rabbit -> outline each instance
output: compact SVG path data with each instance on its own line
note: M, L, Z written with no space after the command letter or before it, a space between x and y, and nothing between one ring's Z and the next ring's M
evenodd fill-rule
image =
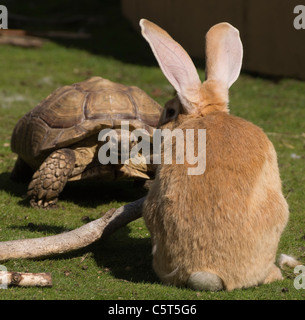
M264 284L283 279L280 269L274 264L279 241L288 220L289 212L288 205L283 195L275 148L261 128L239 117L229 114L229 88L238 79L242 65L243 49L238 30L228 23L224 22L215 25L206 33L206 80L201 83L197 70L187 52L165 31L155 24L145 19L140 19L141 34L148 42L165 76L177 92L177 96L166 104L159 123L160 128L194 129L195 134L199 129L206 129L206 171L200 175L189 175L187 169L192 166L186 162L182 164L159 164L157 170L155 179L147 195L143 208L143 218L151 236L152 245L153 267L156 274L164 284L193 288L195 290L231 290ZM173 155L179 146L173 143ZM195 142L195 153L199 150Z

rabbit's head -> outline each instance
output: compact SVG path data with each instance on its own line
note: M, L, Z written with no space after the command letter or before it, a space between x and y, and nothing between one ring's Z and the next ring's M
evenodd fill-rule
M242 62L243 50L238 30L228 23L220 23L212 27L208 32L206 36L206 78L204 82L201 82L195 66L186 51L174 40L170 37L168 33L153 23L145 19L141 19L140 24L143 37L148 41L161 69L168 80L173 86L177 93L178 98L171 100L166 104L159 123L160 126L168 122L175 120L181 114L188 114L196 116L203 116L208 113L215 111L219 111L228 112L228 90L232 84L236 81L239 75Z

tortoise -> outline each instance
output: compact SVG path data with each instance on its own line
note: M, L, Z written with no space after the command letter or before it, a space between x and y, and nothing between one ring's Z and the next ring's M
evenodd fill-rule
M138 165L122 163L102 165L98 160L98 150L102 143L98 139L98 135L101 130L106 128L115 129L120 134L121 120L129 121L130 131L136 129L145 129L152 138L153 129L157 126L162 107L138 87L122 85L100 77L93 77L85 81L68 86L64 86L57 89L19 120L14 129L11 140L11 148L18 156L10 178L14 180L23 180L32 175L32 179L28 187L28 194L31 206L45 208L55 206L59 195L68 181L84 179L119 179L130 178L146 180L154 177L154 167L140 162Z

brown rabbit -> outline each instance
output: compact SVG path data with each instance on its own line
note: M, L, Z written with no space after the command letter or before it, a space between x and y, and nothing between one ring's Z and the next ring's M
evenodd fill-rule
M206 81L201 82L193 62L183 48L158 26L142 18L140 24L144 38L148 41L157 60L164 74L177 92L178 97L167 103L159 123L172 129L177 128L184 130L189 129L206 129L206 169L202 175L189 175L187 169L192 165L186 164L159 164L155 180L148 194L144 207L143 217L151 234L153 249L153 267L156 273L163 282L180 286L188 286L196 290L231 290L238 288L254 286L282 279L281 271L274 263L280 237L288 219L288 206L283 196L276 154L274 147L262 130L250 122L229 114L228 103L228 89L238 78L241 67L243 50L238 30L227 23L221 23L211 27L206 36ZM179 146L173 143L173 155ZM195 142L195 155L198 150Z

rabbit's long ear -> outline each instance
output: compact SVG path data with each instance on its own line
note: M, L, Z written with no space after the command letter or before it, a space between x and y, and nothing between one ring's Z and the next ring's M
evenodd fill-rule
M170 37L168 33L155 24L145 19L141 19L140 24L143 37L148 41L163 73L176 90L181 102L188 113L192 111L192 103L197 103L199 100L199 93L201 82L196 69L191 59L185 50L174 40Z
M206 79L220 81L228 88L236 81L240 73L242 63L243 49L238 30L228 23L219 23L212 27L208 32L206 36Z

